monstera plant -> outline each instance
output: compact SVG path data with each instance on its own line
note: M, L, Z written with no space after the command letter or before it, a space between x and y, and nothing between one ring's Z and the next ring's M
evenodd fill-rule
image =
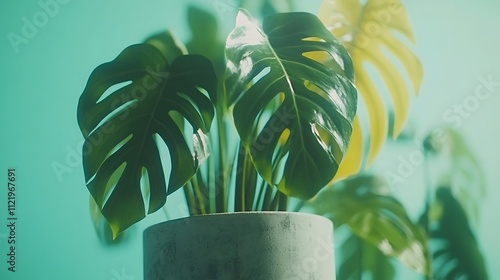
M352 121L356 112L357 99L351 59L345 49L314 15L305 13L283 13L268 17L261 28L246 12L242 11L237 16L236 27L228 37L225 50L227 59L226 78L219 83L211 61L200 55L180 55L169 62L159 49L150 44L139 44L128 47L115 59L96 68L90 77L78 104L78 121L85 138L84 170L88 188L115 235L162 207L170 194L183 187L194 215L228 209L228 187L210 179L204 183L199 167L212 151L221 163L227 161L218 174L235 173L234 181L228 177L225 181L234 183L234 210L285 210L287 195L309 199L333 179L348 145L352 129ZM239 138L236 166L232 166L232 160L224 158L225 149L222 143L234 140L223 134L233 124ZM330 55L334 62L328 65L307 57L307 53L320 52ZM214 125L219 134L212 139L208 138L215 113L219 121ZM103 139L95 146L93 139L99 136ZM166 165L170 165L170 173L165 177ZM162 142L168 149L168 153L162 150ZM108 91L111 86L117 86L114 90ZM221 150L212 149L216 144ZM264 194L261 202L258 196Z
M418 59L395 33L413 41L413 34L404 8L399 0L325 0L317 16L302 12L277 12L271 1L241 1L240 6L261 6L267 15L261 23L243 9L238 12L235 26L224 42L218 41L217 21L211 14L197 8L190 8L188 17L193 36L185 46L169 31L150 36L145 42L127 47L113 60L97 67L90 76L78 103L78 123L86 141L83 148L83 161L85 180L91 195L95 214L100 212L108 223L114 238L132 225L168 204L167 197L182 188L190 215L248 211L283 211L299 209L322 190L336 195L314 200L318 214L325 214L318 205L334 203L344 212L362 206L360 200L342 200L355 194L346 190L334 192L324 189L334 182L357 173L372 162L383 144L389 129L396 138L407 119L411 91L417 92L422 79L422 68ZM423 244L422 231L409 222L405 210L396 202L373 195L373 205L364 205L363 212L381 211L373 220L358 220L353 229L363 227L363 231L355 231L358 237L378 247L383 254L397 257L417 270L427 273L426 252L419 251ZM372 64L382 77L392 99L394 121L392 125L380 91L365 64ZM355 115L358 108L358 89L368 116L369 134L362 133L362 118ZM406 84L404 77L386 53L391 53L406 71L413 88ZM288 8L293 9L292 1L285 1ZM369 135L369 150L364 146Z

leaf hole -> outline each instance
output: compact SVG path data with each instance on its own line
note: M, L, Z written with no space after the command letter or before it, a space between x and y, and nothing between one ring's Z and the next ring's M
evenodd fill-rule
M305 37L307 38L303 38L302 41L309 42L321 42L325 43L327 42L323 39L319 37Z
M159 134L155 133L153 136L153 138L158 150L158 154L161 155L160 158L161 165L163 170L163 174L170 174L168 175L170 179L171 173L171 155L167 145L163 139Z
M106 205L106 204L114 190L124 171L128 163L124 162L113 172L105 187L104 196L102 197L104 197L102 205Z
M251 81L252 82L248 83L246 89L250 88L251 86L255 84L264 77L271 72L271 67L265 67L256 75L254 77Z
M145 205L145 209L149 209L150 199L150 184L149 175L147 170L144 166L141 170L141 174L140 187L142 196L144 205ZM150 212L148 211L146 210L146 212Z
M107 158L108 158L121 148L132 139L133 135L134 134L131 134L129 135L121 141L112 149L110 151L106 157Z
M125 81L113 85L106 89L105 91L100 97L97 101L96 103L99 103L113 93L133 83L131 82L133 81Z
M131 112L129 111L134 109L136 105L133 105L138 102L136 101L138 100L129 100L114 109L106 116L101 120L92 132L96 131L97 130L101 127L106 125L111 126L113 125L113 119L118 118L122 120L124 120L128 118L130 113Z
M304 52L302 55L305 57L320 63L333 70L334 72L339 73L343 73L345 70L345 66L343 61L341 57L336 53L330 53L326 51L311 51L307 52Z

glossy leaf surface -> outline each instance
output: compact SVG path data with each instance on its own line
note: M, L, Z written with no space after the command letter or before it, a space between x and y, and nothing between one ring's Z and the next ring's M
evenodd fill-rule
M185 184L197 170L200 158L205 158L206 144L204 140L214 115L213 106L207 94L214 96L217 82L212 65L208 60L200 56L180 56L169 65L160 51L148 44L139 44L128 47L113 61L98 66L91 75L78 103L78 122L86 140L83 149L83 160L85 179L89 190L103 214L110 224L114 237L129 226L145 217L146 213L153 213L165 204L167 196ZM171 168L167 187L162 161L160 157L159 141L163 141L170 151ZM173 116L180 116L188 121L191 125L193 133L191 145L181 126Z
M236 26L229 36L226 45L228 76L226 82L230 103L234 104L233 113L235 125L246 150L250 151L254 165L262 177L272 185L277 185L282 192L288 195L304 198L312 197L333 178L348 146L357 104L357 92L352 83L354 78L351 60L343 46L329 33L315 16L307 13L290 13L278 14L265 18L262 29L247 13L242 11L238 14ZM334 63L326 65L308 57L313 52L320 52L332 57Z

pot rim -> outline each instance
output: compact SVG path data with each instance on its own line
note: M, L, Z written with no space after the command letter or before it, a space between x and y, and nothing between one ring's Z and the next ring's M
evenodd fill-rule
M282 211L245 211L243 212L229 212L215 213L203 214L191 216L183 217L161 222L151 225L144 229L144 233L151 231L157 228L168 224L169 225L179 223L185 223L189 220L190 221L198 219L216 219L229 217L233 217L237 215L242 216L286 216L303 217L307 217L310 219L315 219L319 222L329 222L333 224L331 220L323 216L317 214L304 212Z

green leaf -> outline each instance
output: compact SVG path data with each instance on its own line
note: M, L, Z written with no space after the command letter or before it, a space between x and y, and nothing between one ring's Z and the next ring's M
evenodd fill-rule
M351 234L345 241L341 243L340 252L336 256L336 263L338 264L337 275L337 280L362 279L363 271L363 245L364 241L355 235Z
M370 274L372 280L390 280L395 278L395 269L388 256L386 256L376 247L355 235L351 233L344 242L342 242L339 253L336 260L339 265L337 280L362 279L362 275Z
M264 20L263 28L256 24L246 12L240 11L237 17L236 26L229 36L226 43L227 69L226 87L228 91L230 103L234 104L233 115L236 128L245 148L250 152L254 164L260 175L270 184L278 187L284 194L304 198L312 197L333 178L348 146L357 104L357 93L353 83L353 70L350 58L343 46L335 39L315 16L307 13L289 13L272 15ZM330 65L323 64L310 58L311 53L321 52L331 56L336 61ZM278 168L273 168L273 162L279 162ZM274 102L273 110L267 110ZM277 153L281 149L285 149L285 153Z
M144 42L153 46L157 48L164 56L167 59L168 63L172 63L174 59L180 56L188 54L186 47L179 41L171 30L167 30L155 34L147 38Z
M220 29L218 25L217 20L213 14L198 7L189 5L187 13L188 24L191 32L191 37L186 44L186 46L190 54L197 54L202 55L211 60L218 76L224 72L225 67L224 62L224 42L220 35Z
M436 200L441 206L441 215L431 228L430 234L433 241L433 268L435 279L460 279L465 276L465 279L471 279L484 280L488 279L485 263L477 242L473 234L466 215L463 208L453 195L450 188L444 187L439 187L436 192Z
M378 248L367 242L364 242L364 251L365 263L364 261L365 271L369 272L372 276L372 280L386 280L395 279L395 267L391 262L391 258L383 254Z
M84 174L88 189L111 226L114 236L146 216L145 201L149 204L147 213L151 213L159 209L165 204L167 196L185 184L197 170L201 155L195 151L205 151L204 147L196 147L197 142L203 145L204 141L192 141L194 146L191 151L188 141L172 116L182 116L192 125L193 139L202 139L209 128L214 115L213 105L205 93L215 94L217 82L211 63L205 58L200 56L180 56L169 65L160 51L148 44L138 44L126 48L115 60L98 66L91 75L78 103L78 121L85 140L83 151ZM167 187L159 147L157 141L164 141L170 151L171 169ZM109 89L113 86L121 88Z
M462 135L456 130L449 128L437 129L425 139L424 143L428 150L437 154L447 159L447 166L450 166L442 175L440 182L444 185L450 185L456 197L466 212L469 222L477 225L479 220L480 212L480 205L486 194L486 180L484 172L481 165L477 159L475 153L472 151Z
M101 212L101 210L96 203L93 197L89 194L89 206L90 216L97 236L102 245L109 246L113 246L126 243L137 237L132 227L115 238L113 238L113 233L111 228L108 222L104 217Z
M426 244L426 237L422 229L411 221L403 205L394 198L384 193L385 183L376 177L368 176L362 176L349 179L321 192L306 205L314 209L314 213L326 216L332 220L337 227L347 224L356 235L375 246L387 256L395 257L408 266L422 273L428 273L428 256Z

